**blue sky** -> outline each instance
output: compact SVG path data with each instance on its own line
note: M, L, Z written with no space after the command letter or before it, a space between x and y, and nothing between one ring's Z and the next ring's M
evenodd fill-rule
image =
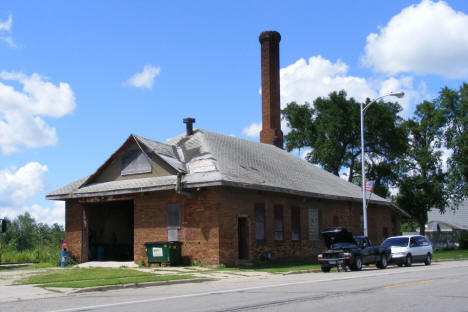
M359 100L403 89L407 95L400 102L404 108L402 117L412 116L415 105L426 99L434 99L442 87L458 88L468 75L468 1L431 2L427 1L240 1L233 2L213 1L6 1L0 1L0 217L11 217L28 210L39 222L63 222L63 203L44 200L45 194L95 171L120 145L132 133L163 142L184 132L183 117L196 117L196 127L258 141L258 126L261 118L259 34L265 30L278 30L281 34L280 53L282 106L293 100L313 102L314 98L342 88Z

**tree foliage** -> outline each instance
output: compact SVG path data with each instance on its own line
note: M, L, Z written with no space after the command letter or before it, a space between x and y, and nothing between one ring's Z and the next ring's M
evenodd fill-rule
M457 92L446 87L441 90L440 95L436 101L442 110L446 118L446 124L444 130L445 147L452 151L452 155L448 160L448 190L453 201L458 202L464 198L468 197L468 84L464 83Z
M313 149L306 156L307 160L338 176L344 170L348 170L348 181L358 184L361 180L360 111L360 104L352 98L348 98L345 91L331 92L327 98L317 98L311 106L307 103L301 105L294 102L288 104L282 112L283 116L291 130L286 136L286 148L289 152L294 149L309 148ZM369 107L366 113L365 130L365 147L368 164L369 180L376 180L375 193L384 196L388 195L388 185L395 180L393 168L398 159L405 151L407 142L405 129L402 125L403 121L398 115L401 110L400 104L387 102L378 102Z
M419 225L421 234L424 234L424 227L427 220L427 212L432 208L437 208L443 213L447 204L447 195L445 191L445 175L442 169L441 153L440 148L442 144L443 133L443 129L446 119L444 113L437 105L432 102L425 101L417 106L414 118L405 123L409 133L409 148L401 164L401 171L398 184L399 188L399 193L397 197L397 204L415 218Z
M19 215L9 224L6 232L0 237L2 244L5 248L10 247L18 251L31 250L42 246L51 245L59 247L61 242L64 238L64 231L63 227L57 224L50 226L43 223L38 223L26 212L25 214Z

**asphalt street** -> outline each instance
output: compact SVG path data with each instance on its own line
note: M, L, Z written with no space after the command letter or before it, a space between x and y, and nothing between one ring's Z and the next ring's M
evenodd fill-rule
M360 272L312 273L281 275L273 275L266 277L230 279L208 282L115 290L100 292L60 295L55 297L31 300L24 300L1 303L0 311L58 311L62 312L81 311L312 311L431 311L468 311L468 261L435 262L431 266L417 265L408 268L392 266L385 270L365 269Z

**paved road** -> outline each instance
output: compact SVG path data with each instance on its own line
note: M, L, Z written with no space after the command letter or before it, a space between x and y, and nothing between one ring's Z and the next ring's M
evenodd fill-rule
M136 289L127 289L60 296L49 298L1 303L0 311L136 311L294 311L338 311L342 312L365 311L468 311L468 261L435 263L430 266L418 265L408 268L389 267L385 270L368 269L360 272L320 273L277 275L261 278L243 278L201 283L151 287Z

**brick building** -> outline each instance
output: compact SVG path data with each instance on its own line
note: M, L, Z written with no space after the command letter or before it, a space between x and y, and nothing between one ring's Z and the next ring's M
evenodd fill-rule
M81 262L98 259L146 261L144 242L181 240L183 256L206 264L235 263L258 260L268 254L273 259L311 259L324 247L319 236L320 229L332 226L344 226L356 233L362 233L362 204L360 188L282 150L283 136L280 127L279 77L279 47L280 35L276 32L265 32L260 35L262 62L262 119L261 144L200 129L193 130L193 118L184 119L187 132L164 144L132 134L122 145L94 174L63 187L47 195L47 199L66 200L66 231L65 240L74 258ZM387 236L399 233L400 216L406 214L388 200L374 195L370 201L368 211L370 238L377 243Z

